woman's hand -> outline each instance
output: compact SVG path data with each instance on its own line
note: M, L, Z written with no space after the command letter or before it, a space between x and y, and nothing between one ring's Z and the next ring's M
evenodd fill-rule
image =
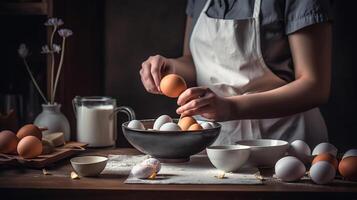
M161 93L160 88L160 82L162 78L165 74L174 73L174 68L171 64L170 59L164 57L160 55L155 55L157 56L150 56L147 60L142 63L142 67L140 71L141 80L145 88L148 92L156 94L160 94Z
M179 114L185 116L200 115L208 119L219 121L228 121L231 117L231 106L232 102L228 98L224 98L217 95L212 91L208 88L204 87L195 87L185 90L179 97L177 103L180 107L175 111Z

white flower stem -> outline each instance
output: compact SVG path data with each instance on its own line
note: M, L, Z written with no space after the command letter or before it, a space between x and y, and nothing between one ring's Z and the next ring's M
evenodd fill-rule
M48 102L46 98L38 85L34 77L33 76L33 75L25 58L23 60L26 68L31 78L33 83L43 99L47 104Z
M55 61L53 49L53 41L55 33L57 29L57 26L54 26L51 36L50 43L50 47L49 47L51 51L50 50L51 58L51 72L50 89L50 96L51 98L50 101L52 105L54 103L54 99L52 99L54 88L54 71Z
M54 86L54 90L52 95L52 99L55 99L55 96L58 82L62 67L63 63L65 48L65 41L66 37L63 37L62 43L62 47L61 56L58 69L57 68L56 78Z

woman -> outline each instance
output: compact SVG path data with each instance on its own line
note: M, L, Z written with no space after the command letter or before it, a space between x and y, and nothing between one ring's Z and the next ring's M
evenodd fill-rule
M210 120L221 121L223 126L221 134L214 144L232 144L238 140L263 138L282 139L290 142L299 139L304 140L311 146L327 140L327 130L323 119L317 106L326 102L329 96L330 88L331 53L331 27L329 13L329 2L325 0L257 0L253 1L241 0L189 0L187 10L188 15L186 29L184 49L184 54L181 58L171 59L158 55L150 57L143 63L140 72L142 82L148 92L160 94L159 82L166 73L175 73L181 75L191 87L181 94L177 101L179 107L176 112L181 115L199 115Z

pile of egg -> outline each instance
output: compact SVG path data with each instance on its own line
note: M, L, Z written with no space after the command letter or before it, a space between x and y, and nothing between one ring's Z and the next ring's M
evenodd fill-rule
M34 158L44 153L43 150L48 149L46 145L52 145L47 143L43 143L42 138L42 131L36 126L32 124L29 124L24 126L18 130L17 134L9 130L5 130L0 132L0 153L17 155L17 154L23 158L27 159Z
M156 174L160 171L161 167L161 165L160 161L154 158L149 158L136 165L131 169L130 173L129 177L130 176L140 179L155 178Z
M162 115L156 119L153 125L154 126L147 129L147 130L164 131L192 131L206 129L214 128L214 124L211 122L202 122L200 123L196 121L193 117L188 116L180 118L177 124L173 122L173 120L170 116L166 115ZM146 128L145 127L141 121L137 120L133 120L129 122L128 127L129 128L142 130L146 130Z
M296 140L290 144L290 147L288 152L289 156L282 158L276 163L275 168L275 173L277 177L283 181L287 181L287 182L300 180L304 176L306 172L306 166L311 163L311 166L308 174L313 182L317 184L325 184L329 183L336 177L336 172L338 169L340 173L345 179L357 181L357 149L353 149L346 152L339 164L336 157L338 149L333 145L329 143L321 143L317 145L314 149L311 155L311 150L305 142L300 140Z

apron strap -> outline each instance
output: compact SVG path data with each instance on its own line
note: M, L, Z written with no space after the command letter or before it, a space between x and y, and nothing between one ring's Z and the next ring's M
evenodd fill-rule
M259 17L261 4L261 0L255 0L254 6L253 17L253 18L258 19Z
M207 1L203 9L202 8L202 12L206 12L208 9L212 0L207 0Z

